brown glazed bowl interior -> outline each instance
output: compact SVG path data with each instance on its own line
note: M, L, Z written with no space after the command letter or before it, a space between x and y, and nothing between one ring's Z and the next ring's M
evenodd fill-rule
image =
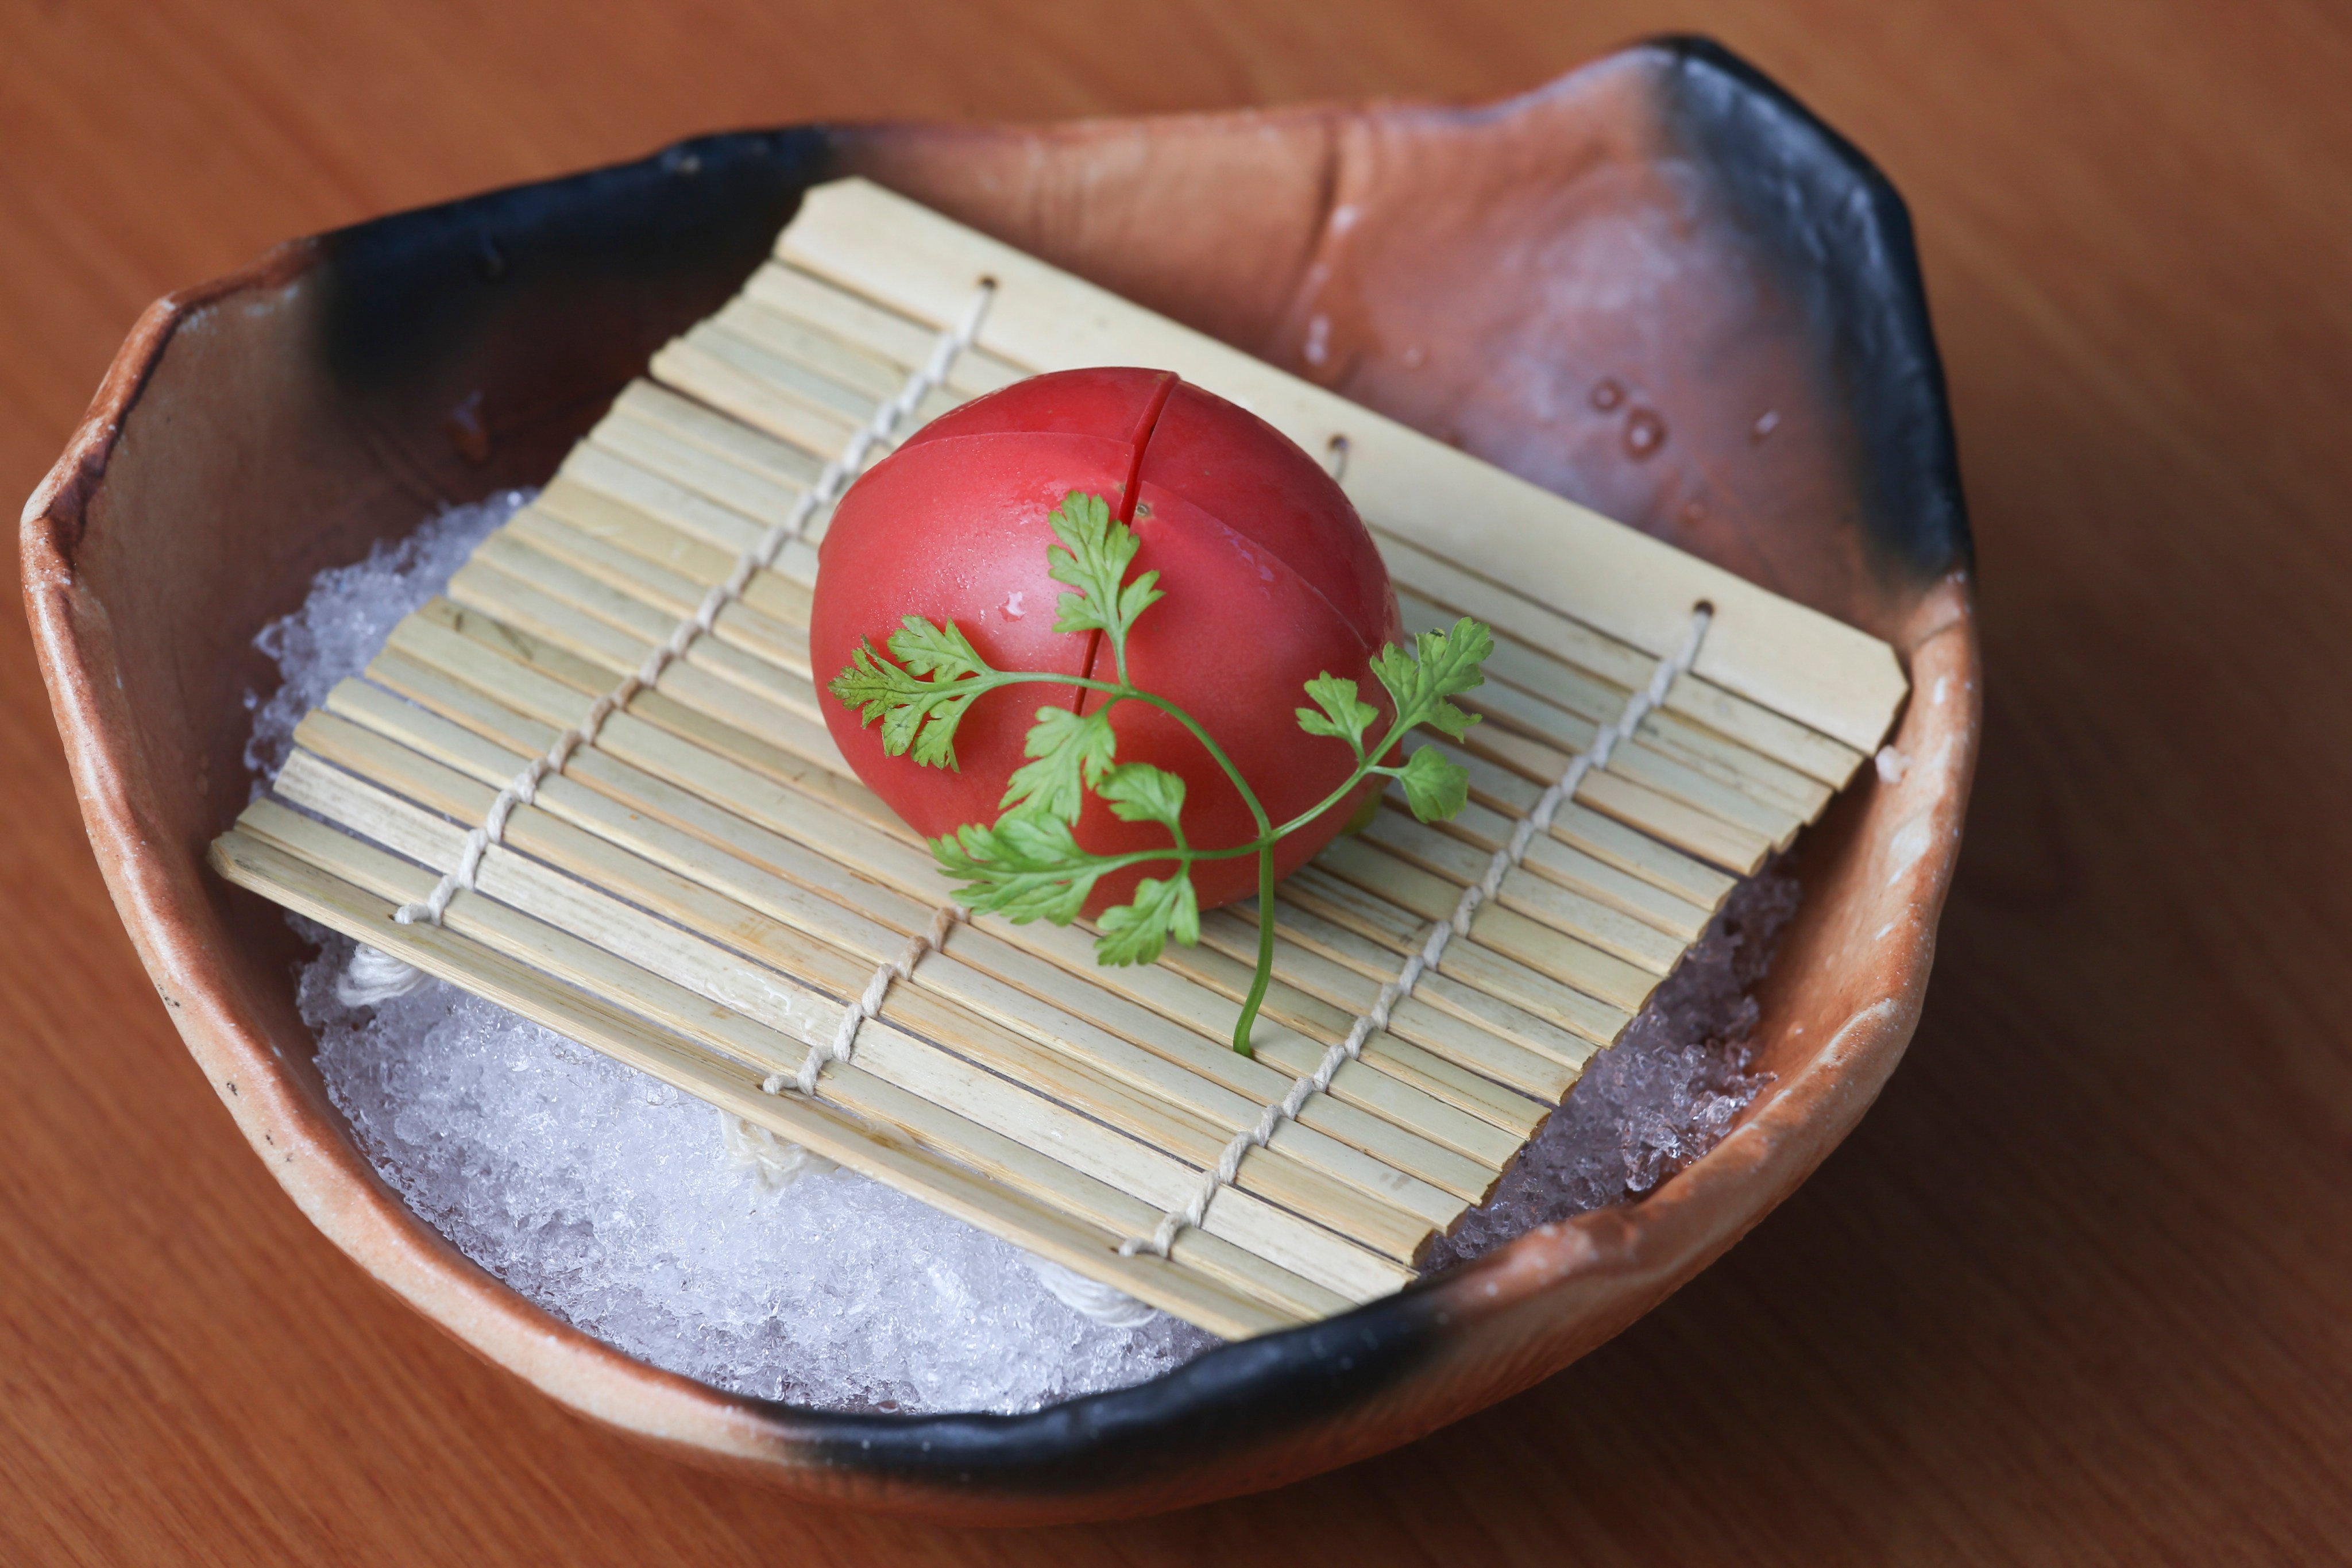
M1376 105L1026 128L812 128L704 138L643 162L398 216L282 247L244 272L162 300L140 321L72 443L24 514L26 601L98 859L142 960L223 1103L303 1211L364 1269L478 1353L593 1419L803 1495L958 1520L1036 1522L1142 1512L1283 1483L1405 1442L1542 1379L1612 1336L1723 1252L1791 1191L1853 1127L1895 1068L1917 1020L1972 770L1979 716L1967 535L1941 381L1902 204L1864 158L1769 83L1710 44L1675 39L1626 49L1519 100L1478 109ZM1895 642L1916 684L1895 741L1910 767L1863 777L1799 848L1805 899L1767 988L1759 1056L1774 1079L1723 1144L1642 1202L1541 1229L1472 1266L1335 1321L1223 1349L1153 1383L1017 1416L841 1416L730 1395L637 1363L551 1319L464 1258L377 1179L323 1091L289 978L299 950L278 910L211 876L203 851L247 800L245 695L274 683L254 634L299 604L314 574L415 527L436 504L541 480L656 345L730 297L814 181L861 172L1139 300Z

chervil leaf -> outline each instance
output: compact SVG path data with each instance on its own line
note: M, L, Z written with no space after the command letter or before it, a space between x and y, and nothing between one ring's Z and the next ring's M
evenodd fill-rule
M908 616L888 639L890 651L911 674L950 680L992 672L953 620L935 625L919 616Z
M879 658L869 639L860 644L852 659L827 688L845 706L862 710L862 722L869 724L892 707L920 694L923 686L906 671Z
M1378 709L1361 700L1356 681L1326 672L1304 683L1307 693L1318 709L1299 708L1296 711L1299 727L1310 735L1334 737L1347 741L1360 760L1364 754L1363 733L1380 717Z
M1037 810L1075 825L1082 809L1085 789L1096 785L1113 763L1116 739L1108 717L1101 711L1081 717L1066 709L1039 708L1035 721L1024 742L1024 753L1034 760L1013 773L1001 807Z
M1199 940L1199 910L1194 889L1188 873L1181 868L1171 879L1143 879L1139 882L1133 902L1105 910L1098 922L1102 931L1095 945L1097 960L1101 964L1144 964L1157 961L1169 936L1188 946Z
M1144 763L1121 764L1107 772L1097 787L1099 795L1109 803L1114 815L1125 821L1157 821L1167 826L1180 847L1185 843L1179 822L1185 797L1185 782L1178 775Z
M902 668L880 658L869 641L862 643L850 662L827 688L843 704L860 711L862 725L880 721L885 753L895 756L911 753L919 764L954 769L957 764L952 744L956 728L973 700L989 687L991 671L952 622L936 627L918 617L908 617L904 628L890 638L892 647L910 668ZM918 674L935 674L933 680L918 679Z
M1155 587L1160 575L1156 570L1145 572L1120 589L1118 599L1118 631L1122 637L1146 609L1166 595Z
M1005 814L995 825L969 824L930 843L936 861L945 874L963 884L957 891L958 900L975 911L1002 913L1019 924L1043 918L1055 924L1067 924L1076 918L1109 860L1087 853L1076 843L1069 824L1055 816L1031 810Z
M1055 630L1065 634L1104 629L1120 643L1141 613L1163 595L1156 589L1157 573L1148 572L1122 587L1122 581L1139 546L1129 526L1114 520L1104 497L1072 491L1049 520L1059 544L1048 550L1049 576L1079 591L1059 595Z
M885 752L890 754L910 753L917 764L961 771L952 745L956 729L978 692L950 693L927 696L895 711L884 720Z
M1475 719L1445 700L1483 684L1482 663L1493 649L1492 635L1482 623L1465 616L1444 632L1424 632L1416 638L1415 658L1392 645L1383 647L1372 661L1373 671L1397 704L1400 728L1407 730L1424 723L1457 740Z
M1447 758L1433 746L1424 745L1414 750L1398 775L1404 787L1409 806L1419 820L1428 822L1449 819L1457 815L1466 804L1468 771Z

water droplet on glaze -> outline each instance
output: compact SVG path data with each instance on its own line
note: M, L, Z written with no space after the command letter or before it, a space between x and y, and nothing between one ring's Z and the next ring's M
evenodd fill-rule
M1780 423L1781 417L1777 410L1767 409L1754 423L1751 428L1751 440L1760 442L1770 435Z
M1591 405L1596 410L1606 412L1614 410L1624 401L1625 388L1613 378L1604 378L1592 386L1590 397Z
M1017 620L1024 617L1026 613L1024 604L1024 591L1012 591L1001 609L1002 614L1009 620Z
M1319 366L1325 363L1328 352L1329 321L1327 315L1318 314L1310 320L1303 349L1304 356L1309 364Z
M1360 216L1360 209L1351 203L1335 207L1331 216L1331 226L1334 233L1344 234L1352 228Z
M1666 437L1666 425L1656 412L1638 407L1628 416L1623 438L1624 447L1629 455L1638 459L1651 456L1663 445Z

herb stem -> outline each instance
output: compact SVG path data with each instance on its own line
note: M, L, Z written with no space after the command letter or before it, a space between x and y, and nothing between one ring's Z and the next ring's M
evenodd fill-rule
M1400 771L1372 760L1388 755L1401 742L1411 727L1399 720L1376 746L1366 752L1359 738L1355 742L1359 764L1350 776L1321 801L1270 832L1273 838L1277 840L1305 826L1344 800L1367 777L1377 773L1395 777Z
M1198 722L1180 706L1147 692L1128 689L1124 694L1168 713L1184 726L1204 748L1234 784L1255 822L1261 841L1278 837L1255 793L1226 753Z
M1368 777L1377 773L1393 776L1395 770L1367 763L1360 764L1343 784L1319 802L1274 830L1271 837L1278 839L1304 827L1343 801Z
M1115 700L1131 699L1160 710L1178 721L1203 747L1234 785L1258 827L1260 839L1281 837L1289 827L1277 832L1249 784L1221 746L1190 713L1173 702L1123 683L1045 672L997 671L973 681L975 696L998 685L1026 683L1063 684L1107 694ZM1238 847L1233 854L1248 853L1255 845ZM1350 788L1363 776L1360 772L1346 787ZM1333 804L1328 800L1308 818Z
M1272 915L1275 885L1274 849L1283 837L1331 807L1353 790L1374 766L1364 759L1337 792L1299 818L1278 828L1270 820L1256 794L1225 752L1191 714L1179 705L1126 683L1123 646L1115 644L1121 679L1114 684L1087 678L1058 678L1040 673L999 671L997 679L1006 683L1058 680L1109 696L1106 708L1122 700L1134 700L1167 713L1186 728L1233 783L1258 828L1258 837L1250 844L1222 851L1190 849L1184 844L1180 831L1171 828L1177 839L1173 852L1139 853L1118 858L1121 864L1132 864L1147 858L1174 858L1181 864L1195 860L1229 858L1255 852L1258 858L1258 948L1255 974L1235 1026L1232 1047L1245 1058L1254 1055L1249 1040L1272 978L1275 935Z
M1275 889L1273 840L1260 846L1257 906L1259 938L1255 977L1238 1018L1233 1038L1233 1049L1244 1057L1254 1057L1251 1040L1255 1022L1269 986L1274 960L1275 930L1272 914Z

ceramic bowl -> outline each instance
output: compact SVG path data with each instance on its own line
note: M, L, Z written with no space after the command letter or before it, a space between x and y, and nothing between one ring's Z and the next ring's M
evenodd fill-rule
M364 1269L485 1358L592 1419L803 1496L965 1521L1035 1521L1137 1513L1276 1485L1404 1443L1551 1374L1622 1329L1741 1237L1845 1137L1895 1068L1919 1016L1980 725L1969 547L1943 390L1903 205L1859 153L1752 69L1704 41L1667 40L1625 49L1516 100L1475 108L1379 105L1015 128L807 127L691 141L643 162L451 203L284 245L242 272L165 299L142 316L22 526L26 601L96 855L141 957L229 1113L303 1211ZM463 1258L376 1178L323 1091L289 980L299 950L278 910L220 883L202 856L247 798L245 694L274 680L252 637L302 600L311 576L415 525L436 504L541 479L660 342L730 296L813 181L861 172L1159 310L1893 641L1916 685L1895 742L1910 766L1865 775L1801 844L1804 900L1767 988L1758 1050L1772 1081L1722 1144L1641 1202L1541 1229L1472 1266L1337 1320L1221 1350L1153 1383L1017 1416L842 1416L730 1395L644 1365L553 1320Z

